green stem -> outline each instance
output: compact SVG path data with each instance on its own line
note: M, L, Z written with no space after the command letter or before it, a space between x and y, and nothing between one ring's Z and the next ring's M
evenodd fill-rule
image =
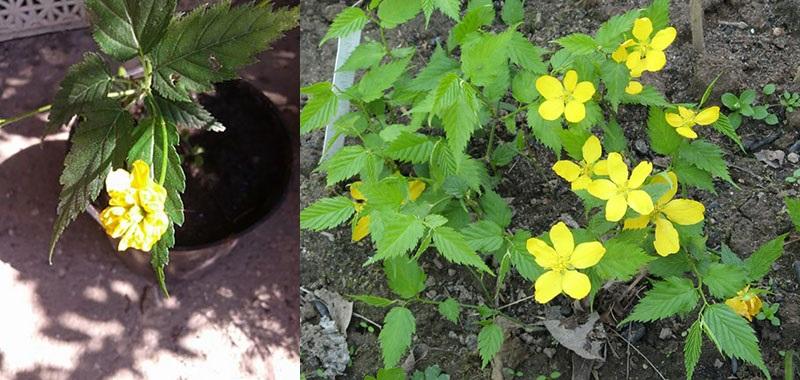
M36 109L7 119L0 119L0 128L12 123L23 120L30 117L37 115L37 114L49 111L53 106L49 104L40 107Z
M162 154L161 171L159 180L159 184L163 185L165 181L167 168L168 168L168 151L169 147L167 126L163 118L159 114L162 137Z

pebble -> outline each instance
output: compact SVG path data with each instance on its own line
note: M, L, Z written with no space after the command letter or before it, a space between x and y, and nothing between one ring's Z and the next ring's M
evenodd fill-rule
M717 359L714 360L713 366L716 368L721 368L724 364L721 360Z
M649 153L649 149L645 140L641 139L637 139L634 143L634 147L637 152L643 155L647 155Z
M793 267L797 282L800 283L800 260L797 260L796 262L795 260L792 266Z
M777 37L783 35L785 31L784 30L782 27L774 27L773 29L772 27L772 32L773 36Z
M455 275L456 274L456 270L452 269L448 269L447 274L451 277Z
M659 338L663 340L673 337L673 334L671 329L666 327L664 328L662 328L659 334Z
M792 163L796 163L800 162L800 155L799 155L796 153L792 152L787 155L787 160Z
M627 324L621 333L622 336L632 344L634 344L640 340L646 333L646 328L643 324L636 322L632 322Z
M556 352L557 351L553 348L549 347L543 349L543 353L550 359L551 359L555 356Z

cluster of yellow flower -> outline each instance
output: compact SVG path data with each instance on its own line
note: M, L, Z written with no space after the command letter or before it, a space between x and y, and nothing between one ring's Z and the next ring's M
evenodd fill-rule
M636 19L632 30L633 38L628 39L621 44L612 55L612 59L620 63L624 62L633 79L637 79L646 71L655 72L661 70L666 64L666 56L664 51L676 38L677 32L674 27L667 27L653 34L653 25L649 18L644 17ZM624 90L629 94L634 95L640 93L643 89L642 83L632 79Z
M352 240L358 242L370 234L370 215L359 217L360 214L367 205L367 199L360 190L362 184L361 180L350 184L349 187L351 196L353 200L353 204L358 218L352 232ZM408 184L408 200L412 201L416 201L426 188L425 182L418 180L411 180Z

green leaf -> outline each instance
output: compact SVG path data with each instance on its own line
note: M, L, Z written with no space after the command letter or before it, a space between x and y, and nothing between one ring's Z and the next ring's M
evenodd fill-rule
M665 107L669 106L669 102L665 98L663 94L653 87L649 85L645 85L640 93L635 95L631 95L626 93L622 95L622 104L637 104L654 107Z
M361 8L355 7L348 7L341 11L334 19L331 25L320 43L320 46L330 39L344 37L358 31L362 30L369 20L368 16L366 14Z
M429 161L432 154L434 145L430 138L422 134L407 132L402 132L397 138L390 143L385 152L390 158L404 162L417 164L421 164Z
M484 252L492 252L502 247L504 240L503 241L504 236L502 228L492 221L488 220L482 220L471 224L462 230L461 231L468 245L474 250Z
M743 268L731 264L715 263L710 264L702 278L704 283L708 288L710 293L715 297L719 299L726 299L734 295L746 285L747 281L747 274Z
M175 232L173 223L170 223L168 229L158 242L152 247L150 262L156 276L156 278L160 288L165 295L169 298L169 293L166 286L166 281L164 269L169 263L169 250L175 245Z
M355 49L338 71L354 71L372 67L380 63L386 54L385 46L378 42L369 42L360 45Z
M503 21L506 25L512 26L516 24L524 21L524 0L505 0L502 10L501 17Z
M607 152L623 152L627 149L628 141L624 134L624 131L615 119L612 119L606 124L602 126L603 130L603 146Z
M459 21L460 17L461 0L433 0L436 8L449 17L455 21Z
M465 37L469 34L479 30L482 26L491 25L495 18L495 12L493 6L490 4L475 7L467 11L467 12L461 20L450 32L447 43L448 49L451 51L464 42Z
M738 110L740 107L739 98L735 95L731 93L727 92L721 96L721 100L723 104L724 105L731 110Z
M751 89L748 89L743 91L739 97L740 102L743 106L746 105L752 105L755 100L756 96L757 95L755 91Z
M380 368L377 373L377 379L370 376L365 377L365 380L406 380L406 374L402 368Z
M670 15L669 8L670 0L653 0L650 6L643 10L641 17L648 17L651 21L654 32L663 29L669 26Z
M411 82L409 89L413 91L429 91L435 89L442 77L446 74L459 68L459 63L455 60L449 57L444 49L439 45L437 45L426 67L420 71L417 75Z
M481 368L484 368L500 350L504 341L504 333L501 327L493 322L482 327L478 336L478 349L482 360L482 364Z
M795 230L800 231L800 198L785 197L784 202L787 208L787 211L790 217L795 228Z
M363 147L358 144L353 146L347 146L342 148L329 158L322 164L321 169L327 172L327 186L332 186L342 181L349 179L360 172L364 166L367 158L367 153Z
M413 334L416 332L416 322L413 314L409 309L402 307L393 307L387 314L384 319L384 324L379 335L380 344L384 361L384 367L395 367L411 344Z
M457 324L459 320L459 316L461 311L461 306L459 302L452 298L447 298L446 300L441 302L438 306L438 310L441 315L448 320L452 322Z
M81 62L70 67L57 92L49 116L47 129L49 133L54 131L63 124L67 123L74 115L84 112L97 102L105 100L109 91L112 89L113 79L107 69L105 64L98 54L86 53Z
M499 145L497 147L492 153L490 160L492 164L496 166L501 167L508 165L518 154L518 153L515 147L515 143L511 142L507 142Z
M462 45L461 60L462 63L461 68L464 73L466 78L476 85L481 86L489 86L501 80L508 77L508 60L507 47L512 35L511 33L506 32L499 34L487 34L473 38L466 42Z
M317 231L333 228L341 224L347 220L354 214L355 210L352 202L348 197L340 196L330 198L323 198L312 204L300 212L300 225L302 229Z
M600 26L594 38L601 47L609 51L614 50L623 42L624 33L629 32L632 28L634 21L639 15L639 10L630 11L623 14L614 16Z
M187 128L199 129L220 132L224 131L225 127L214 118L213 115L196 102L188 102L172 101L162 97L155 95L154 99L164 119L171 124Z
M700 319L697 319L691 326L688 331L685 342L683 351L684 353L684 361L687 378L691 380L697 364L698 364L701 353L702 345L702 323Z
M744 153L745 149L739 136L736 132L736 128L732 125L729 118L725 114L720 114L719 119L714 123L712 125L713 128L727 137L737 144Z
M615 239L610 239L605 244L606 252L602 258L594 268L597 274L605 280L612 279L623 281L628 281L643 267L656 258L648 255L638 245Z
M362 302L374 307L386 307L391 305L395 303L395 301L382 297L370 295L355 295L350 297L353 299Z
M120 139L128 134L134 123L131 115L114 101L104 99L86 107L86 112L70 141L70 149L64 161L64 168L59 181L62 186L57 209L57 217L54 224L49 250L49 258L51 263L56 243L65 229L77 216L85 211L88 204L96 199L104 185L105 180L113 165L121 165L121 162L114 162L114 154Z
M703 323L707 334L721 352L727 355L741 359L754 365L760 369L769 377L769 373L762 358L758 345L758 340L753 330L748 322L743 318L738 315L728 306L720 303L711 305L705 308L703 315Z
M783 253L783 246L786 235L784 234L762 245L746 259L744 261L744 265L747 270L747 279L750 281L757 281L764 277L770 270L772 265Z
M456 151L463 151L466 147L473 132L479 125L478 111L480 106L475 92L470 85L453 73L443 77L438 86L435 93L433 110L436 115L440 117L447 136L447 143Z
M420 1L396 0L382 0L381 4L379 5L377 14L381 21L381 25L387 29L391 29L414 18L422 10L421 7Z
M506 201L495 192L488 189L481 198L480 201L481 208L484 212L486 219L494 222L502 228L508 227L511 223L512 213L511 209Z
M508 43L508 54L510 61L526 70L536 74L543 74L547 72L547 68L542 59L543 50L533 44L521 33L513 30L511 38Z
M396 213L386 220L384 228L376 242L377 248L377 254L367 262L369 263L388 258L402 256L415 247L424 234L425 228L422 222L415 216ZM372 234L374 239L376 234Z
M559 132L562 128L559 121L548 121L543 119L539 114L537 110L539 105L534 103L527 112L527 121L535 138L541 143L552 150L557 156L560 155L562 146Z
M433 240L437 250L449 261L458 264L471 266L488 273L492 273L491 269L485 264L481 258L467 243L463 236L452 228L443 226L435 229L433 233Z
M301 129L301 133L305 134L324 127L334 116L336 112L338 104L338 99L332 88L332 84L328 82L321 82L300 89L300 92L309 96L309 99L301 111L300 119Z
M695 308L700 298L690 279L675 277L670 277L662 281L653 282L653 286L639 302L636 306L631 314L620 323L620 325L624 324L630 321L648 322L666 318L678 314L686 314Z
M131 140L133 143L130 149L127 153L127 162L130 167L136 160L143 160L153 169L153 163L155 140L155 131L157 123L160 127L160 123L156 118L148 117L139 122L139 125L136 126L131 133Z
M734 183L729 173L727 164L724 159L722 150L716 145L702 140L696 140L689 144L682 144L678 152L679 158L711 174L716 177L723 179L730 183Z
M597 42L591 36L581 33L573 33L556 40L557 43L575 55L585 55L590 54L596 51L598 47Z
M153 174L155 178L164 178L163 185L167 192L167 197L165 205L165 211L169 217L171 223L181 226L184 222L184 207L181 194L185 189L186 178L181 165L181 159L175 147L180 140L176 126L165 122L155 125L153 151ZM161 170L161 164L165 159L167 162L166 173L162 175Z
M154 69L154 86L160 94L173 100L191 101L189 92L205 92L213 89L212 83L237 78L236 70L255 61L255 55L267 48L270 43L282 36L284 32L296 26L298 17L298 8L281 8L276 10L267 2L232 7L228 1L207 7L200 7L183 17L177 18L171 22L163 39L151 53Z
M150 52L158 43L164 35L176 8L177 0L86 0L86 6L92 17L93 31L93 36L101 50L120 61L126 61L138 55L143 55Z
M768 114L764 120L767 125L777 125L779 122L777 115L773 114Z
M684 139L674 131L676 130L666 122L665 115L662 109L655 107L650 107L647 124L648 126L647 132L650 139L651 148L657 153L664 155L670 155L677 151Z
M768 84L764 86L762 90L763 94L768 95L772 95L776 90L776 85L774 84Z
M515 99L521 103L532 103L539 95L535 87L537 76L531 72L523 70L514 75L512 81L512 94Z
M371 102L383 96L385 90L389 89L398 80L405 70L410 60L410 56L408 58L396 60L386 64L375 67L366 72L357 85L357 89L361 96L361 100L365 102Z
M606 87L606 97L615 109L622 102L623 98L626 94L625 89L629 83L630 77L629 71L625 65L610 61L603 63L601 77Z
M678 177L680 183L708 191L714 192L713 178L709 173L685 162L678 161L673 163L673 170Z
M425 289L425 282L427 277L418 263L414 260L404 256L385 259L383 265L389 287L394 293L403 298L408 299L416 296Z

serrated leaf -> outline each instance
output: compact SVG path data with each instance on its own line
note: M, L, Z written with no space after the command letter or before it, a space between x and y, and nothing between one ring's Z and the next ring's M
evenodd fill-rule
M743 268L734 265L719 263L711 263L702 278L704 283L708 288L710 293L715 297L719 299L726 299L734 295L739 291L744 288L747 282L746 272Z
M508 227L511 223L512 213L511 209L506 201L495 192L488 189L481 198L480 201L481 208L484 212L486 219L494 222L502 228Z
M746 259L744 261L744 265L747 270L747 279L750 281L757 281L764 277L770 270L772 265L783 253L783 246L786 235L782 235L762 245Z
M380 42L368 42L358 46L347 59L345 63L337 71L354 71L369 68L379 64L386 54L386 49Z
M709 173L730 183L734 183L729 173L727 164L723 156L723 152L717 145L701 140L696 140L689 144L682 144L678 150L679 158Z
M413 334L416 332L416 322L413 314L409 309L402 307L393 307L387 314L384 319L384 324L379 335L379 339L383 357L384 367L388 368L395 367L411 344Z
M638 104L653 107L665 107L669 106L669 102L665 98L663 94L653 87L649 85L645 85L640 93L635 95L631 95L626 93L622 94L622 104Z
M461 68L465 75L465 77L477 86L489 86L498 82L503 78L508 78L508 62L507 46L512 36L511 32L506 32L498 34L485 34L479 37L473 38L463 44L461 52Z
M665 115L662 109L657 107L650 107L647 123L648 128L647 131L650 141L651 148L657 153L664 155L670 155L677 151L684 139L674 131L676 130L666 122Z
M421 5L419 0L412 1L404 0L382 0L378 8L377 15L381 21L381 25L388 29L392 29L403 23L407 22L417 16L421 10Z
M134 162L138 160L142 160L148 164L152 169L153 165L153 161L155 140L155 129L157 121L155 118L149 117L139 122L138 124L131 133L131 139L132 143L131 147L127 153L127 162L129 166Z
M433 112L440 117L447 136L447 143L456 151L463 151L466 147L473 132L479 125L478 111L480 106L475 92L470 85L454 74L444 76L436 90Z
M620 323L621 325L631 321L647 322L666 318L678 314L684 314L689 312L695 308L700 298L690 279L675 277L670 277L662 281L653 282L653 286L639 302L636 306L631 314Z
M355 295L350 297L354 299L354 300L362 302L374 307L386 307L391 305L395 303L395 301L382 297L371 295Z
M471 224L465 228L461 230L461 232L469 246L476 251L487 252L492 252L502 247L504 241L502 228L492 221L488 220L482 220Z
M330 198L324 198L317 201L300 212L300 227L303 229L317 231L333 228L341 224L350 218L355 212L353 203L348 197L341 196Z
M305 134L317 129L323 128L334 116L336 112L338 104L338 99L332 88L332 84L328 82L321 82L300 89L301 93L309 95L309 99L301 111L300 119L301 133Z
M49 249L49 255L51 263L56 243L65 229L77 216L85 211L88 204L97 198L113 165L121 165L121 162L114 162L115 149L122 136L126 136L133 124L132 116L114 101L104 99L86 107L86 113L70 140L70 149L64 161L64 168L59 181L62 186Z
M524 0L506 0L504 3L501 14L501 18L506 25L511 26L524 21Z
M701 353L702 345L702 327L701 320L697 319L691 326L688 331L685 342L683 351L684 353L684 361L687 378L691 380L697 364L698 364Z
M154 99L163 117L171 124L189 128L199 129L220 132L224 131L225 127L213 117L213 115L196 102L188 102L172 101L156 95Z
M390 258L385 260L383 265L388 284L391 290L400 297L408 299L414 297L420 293L425 289L425 283L427 276L416 261L404 256Z
M50 133L69 121L73 115L81 113L91 106L96 102L105 100L109 91L112 89L113 79L101 57L93 53L86 53L81 62L70 67L57 92L49 116L47 129Z
M732 126L729 117L721 113L718 120L714 123L712 125L713 128L727 137L737 144L744 153L745 149L739 136L736 132L736 128Z
M232 7L228 0L215 5L198 8L185 16L174 19L170 24L164 37L151 53L154 70L154 87L161 95L173 100L191 101L190 92L205 92L213 89L212 83L237 78L236 70L255 61L255 55L267 48L270 43L282 36L283 33L297 25L298 7L273 9L269 2L248 4Z
M341 11L334 19L331 25L320 43L320 46L330 39L344 37L358 31L362 30L369 20L368 16L366 14L361 8L355 7L348 7Z
M527 112L527 121L535 138L541 143L552 150L557 156L560 155L562 146L560 136L561 125L559 121L548 121L543 119L537 111L539 104L533 104Z
M639 10L634 10L623 14L614 16L600 26L595 36L595 39L599 45L608 50L616 49L623 40L623 35L632 29L633 23L639 15Z
M466 36L478 30L482 27L491 24L495 18L495 12L493 6L490 4L485 4L469 9L461 20L450 32L447 43L448 49L451 51L464 42Z
M434 89L444 75L457 69L459 65L457 61L449 57L444 49L438 44L432 55L428 64L417 75L411 82L409 89L413 91L429 91Z
M597 50L598 45L592 37L586 34L580 33L573 33L558 39L556 42L564 48L568 50L575 55L585 55L590 54Z
M787 208L787 211L794 226L795 230L800 231L800 198L785 197L784 202Z
M441 315L448 320L454 323L458 323L461 310L461 305L455 299L451 298L447 298L446 300L441 302L438 306L438 310Z
M385 90L389 89L400 77L405 70L410 60L410 58L396 60L386 64L374 67L365 73L358 83L357 88L363 102L371 102L383 96Z
M162 292L169 298L169 294L166 285L166 281L164 269L169 263L169 250L175 245L175 234L174 225L170 222L168 229L157 243L152 247L150 262L156 276L157 281Z
M649 263L648 267L648 271L652 274L659 277L666 278L676 276L680 276L691 270L691 268L686 254L683 250L679 252L665 257L660 257Z
M327 186L332 186L342 181L347 180L360 172L366 163L367 154L363 146L357 145L343 147L335 153L322 164L321 169L327 173Z
M542 59L543 50L532 43L521 33L517 31L513 31L507 48L510 61L526 70L536 74L543 74L547 72L547 68Z
M528 71L521 71L513 75L512 84L512 96L518 101L522 103L532 103L539 95L535 87L535 82L538 77L534 74Z
M481 258L467 243L463 236L452 228L443 226L435 229L433 233L433 241L437 249L448 261L458 264L471 266L488 273L492 273L491 269L485 264Z
M721 352L727 355L741 359L754 365L768 375L769 373L762 358L758 345L758 341L754 331L746 320L742 317L736 314L728 305L720 303L711 305L705 308L703 315L703 321L706 332L710 338Z
M460 17L461 0L433 0L434 3L437 9L455 21L459 21Z
M603 63L601 77L606 88L606 97L615 109L622 101L625 94L626 94L625 89L629 82L630 78L629 71L625 65L610 61Z
M515 143L511 142L507 142L499 145L497 147L492 153L490 159L491 163L496 166L501 167L505 166L512 162L515 157L517 157L518 153L515 147Z
M184 220L184 208L181 194L185 189L186 178L181 165L181 160L180 156L177 152L176 147L180 140L176 126L165 122L155 125L153 152L153 174L155 178L164 178L163 185L167 192L167 198L165 204L165 212L169 216L170 222L179 226L183 224ZM165 159L167 163L166 172L162 174L161 169Z
M501 327L493 322L484 326L480 331L478 337L478 349L482 360L482 364L481 368L484 368L500 350L504 341L504 333Z
M414 216L397 213L385 221L384 228L379 238L376 242L377 248L377 254L371 258L369 262L374 262L383 259L401 256L416 247L419 241L424 234L425 228L423 224L418 218ZM375 238L375 233L372 237Z
M614 118L606 124L602 126L603 132L603 139L602 144L606 151L611 152L623 152L627 149L628 143L627 139L622 128Z
M402 132L396 139L392 141L386 149L386 154L393 159L414 164L421 164L429 161L432 154L434 145L430 138L422 134L407 132Z
M164 35L176 8L177 0L86 0L86 6L92 17L93 36L99 47L106 53L120 61L126 61L138 55L143 55L150 52L158 43Z
M678 161L673 164L673 170L678 177L680 183L690 186L709 191L714 192L714 184L711 174L694 166L684 162Z
M669 26L670 13L669 10L669 0L653 0L650 6L643 10L641 17L648 17L652 23L653 30L660 30Z
M634 244L614 239L605 242L606 253L594 268L597 274L605 280L614 279L622 281L628 281L642 268L650 262L654 260L654 256L647 255L640 247Z

